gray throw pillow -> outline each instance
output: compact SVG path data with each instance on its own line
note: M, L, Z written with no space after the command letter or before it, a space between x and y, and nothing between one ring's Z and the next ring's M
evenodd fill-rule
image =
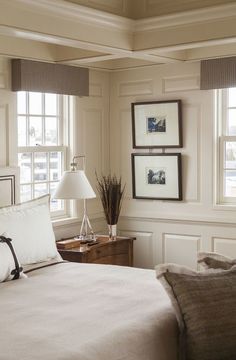
M176 314L180 329L180 358L188 360L232 360L236 358L236 266L229 270L217 272L195 272L187 268L171 264L161 265L156 267L157 277L162 283L167 291L175 308Z
M236 259L233 259L217 253L209 252L199 252L198 255L198 263L201 265L206 269L220 269L227 270L231 268L232 266L236 265Z

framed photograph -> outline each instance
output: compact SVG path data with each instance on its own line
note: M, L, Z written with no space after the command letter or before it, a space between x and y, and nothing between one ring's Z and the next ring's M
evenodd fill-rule
M133 198L140 199L174 200L181 201L182 199L181 163L181 153L144 154L132 153L132 176L133 194Z
M163 148L182 147L182 127L181 104L181 100L172 100L170 101L140 102L131 104L132 118L132 126L133 148Z

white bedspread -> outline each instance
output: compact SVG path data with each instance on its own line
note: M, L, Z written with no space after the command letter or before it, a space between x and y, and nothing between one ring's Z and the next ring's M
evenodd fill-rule
M154 271L133 268L103 265L68 263L62 263L29 273L27 278L0 284L0 360L168 360L177 360L177 341L178 333L176 320L169 299L160 284L156 279Z

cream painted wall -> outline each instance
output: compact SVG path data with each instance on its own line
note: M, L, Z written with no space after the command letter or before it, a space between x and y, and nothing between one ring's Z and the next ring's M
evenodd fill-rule
M214 114L213 97L212 91L199 91L199 63L147 67L140 69L114 72L90 71L90 98L76 98L76 124L74 132L75 152L86 155L88 176L94 188L96 187L95 170L99 173L107 173L110 167L117 175L121 174L126 186L126 195L123 205L119 226L120 234L136 236L134 251L135 266L152 268L155 264L166 261L182 263L196 268L196 259L198 250L218 251L236 257L236 210L229 211L213 207ZM131 101L181 99L183 103L183 128L184 148L172 151L181 151L183 158L183 186L184 200L178 203L174 202L140 200L132 199L131 168L132 139L131 134ZM0 166L16 165L16 132L15 109L15 94L10 91L10 81L9 60L0 57ZM57 238L71 236L78 232L82 213L82 204L78 203L79 219L54 225ZM89 201L89 212L95 232L104 231L105 224L99 198Z
M126 185L126 197L122 209L122 216L120 220L119 227L123 234L129 234L137 237L135 244L135 266L152 267L159 262L177 262L196 268L196 259L198 250L219 251L236 256L236 211L230 211L213 208L213 190L214 170L213 166L214 154L214 91L199 91L199 79L200 67L198 62L190 64L166 65L113 73L111 77L111 112L110 116L111 128L110 134L111 140L110 154L111 158L111 169L116 173L120 173ZM132 199L131 166L131 153L140 151L132 149L131 102L155 100L171 100L173 99L181 99L183 103L183 137L184 145L182 149L169 149L165 152L181 152L183 159L183 194L184 200L180 202L145 200ZM140 152L149 153L144 149Z

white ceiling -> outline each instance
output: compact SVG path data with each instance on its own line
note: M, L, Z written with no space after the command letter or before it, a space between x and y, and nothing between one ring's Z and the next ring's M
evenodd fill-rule
M11 57L17 57L82 66L111 71L148 66L196 61L203 59L236 55L236 2L228 0L99 0L72 0L68 1L62 0L0 0L0 55ZM135 20L124 17L136 8L136 13L148 16L144 19ZM164 15L149 17L151 10L153 15L159 13ZM112 12L123 13L123 17L112 14ZM96 7L107 11L104 11L91 8ZM205 8L199 8L200 4ZM81 6L86 4L90 7ZM191 11L188 10L191 5Z

